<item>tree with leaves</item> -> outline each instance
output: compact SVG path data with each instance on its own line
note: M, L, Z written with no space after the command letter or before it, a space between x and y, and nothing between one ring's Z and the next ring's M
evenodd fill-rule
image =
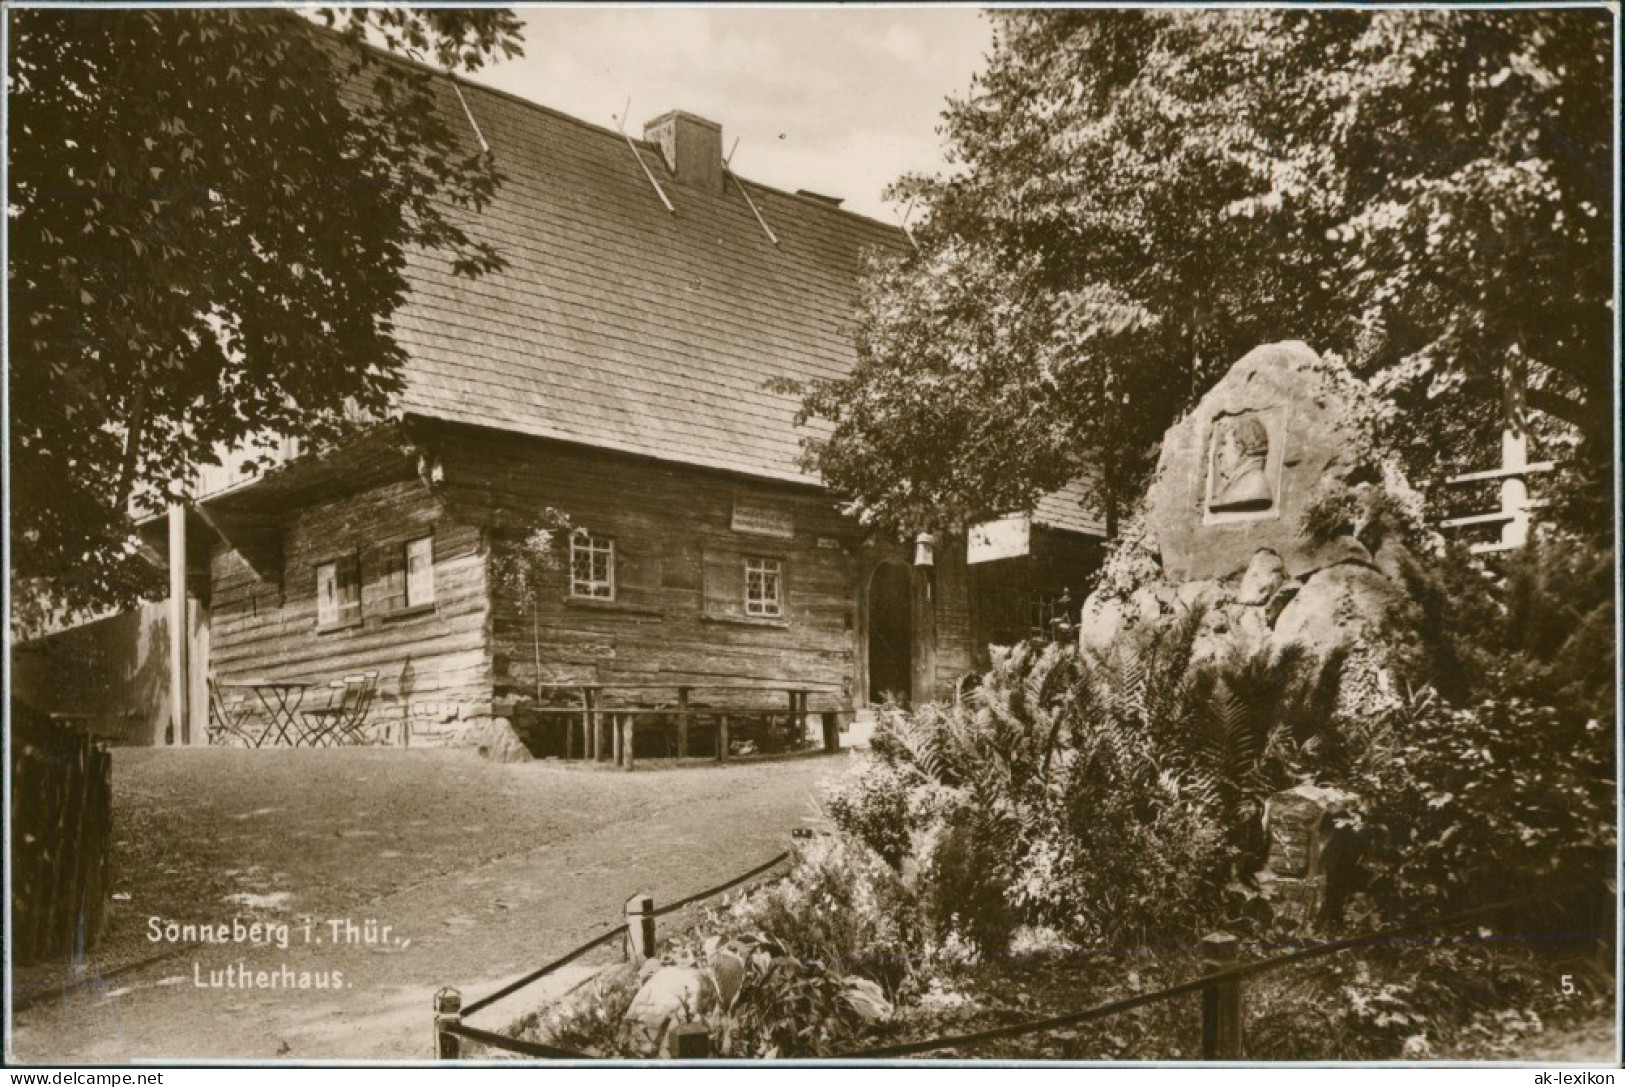
M312 19L287 11L34 9L9 11L9 428L12 586L48 582L57 606L81 607L126 601L151 576L136 557L131 520L186 492L198 465L213 463L218 450L281 434L330 441L352 420L381 412L400 385L404 357L390 320L407 295L407 251L441 254L460 275L475 277L502 266L500 254L465 229L501 181L494 161L436 101L434 69L470 71L519 51L519 21L505 9L323 9Z
M1108 521L1142 488L1163 429L1256 344L1297 338L1343 358L1384 394L1388 438L1420 480L1498 464L1503 370L1526 372L1537 435L1562 451L1567 477L1593 496L1566 513L1593 526L1604 513L1612 450L1611 22L1605 11L1319 11L1041 10L991 12L996 34L985 72L943 115L950 173L901 179L890 194L924 211L913 258L870 275L859 312L857 369L805 389L804 416L829 420L829 437L807 442L807 463L872 519L913 532L1020 507L1082 473L1095 473Z

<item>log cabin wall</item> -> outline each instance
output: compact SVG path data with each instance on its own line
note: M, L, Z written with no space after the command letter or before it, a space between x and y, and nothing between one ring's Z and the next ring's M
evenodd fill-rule
M436 426L420 437L437 469L431 483L417 476L294 507L285 516L281 582L259 578L230 547L217 546L212 561L212 667L219 682L265 677L323 683L369 669L380 673L379 722L401 722L412 744L473 743L469 727L504 714L542 683L659 684L755 683L813 688L809 709L848 711L869 701L867 584L883 563L906 567L912 602L914 700L948 697L965 675L986 666L986 644L1028 635L1035 595L1070 589L1075 608L1099 562L1099 542L1076 534L1036 530L1033 556L967 567L962 537L939 538L932 568L913 567L907 546L868 535L821 491L480 428ZM491 570L492 549L507 546L519 527L550 507L614 550L613 594L602 600L572 594L567 538L556 542L557 564L532 616L499 591ZM325 627L318 622L317 567L354 561L359 588L359 611ZM402 599L402 549L425 536L432 539L434 600L427 607ZM747 614L747 561L776 562L782 588L780 616ZM729 700L782 709L783 694L733 695Z
M282 583L259 579L236 552L222 546L212 556L212 663L217 682L269 677L324 683L369 670L378 672L380 689L371 714L395 742L430 745L457 742L457 734L490 715L491 689L484 558L480 530L450 518L442 502L423 482L412 478L294 509L285 516ZM318 625L317 566L352 561L357 564L360 594L358 611L324 627ZM401 555L407 542L432 538L433 600L426 604L406 600ZM404 736L397 724L410 723Z
M572 594L568 539L557 540L558 568L539 596L535 618L495 591L490 614L492 679L498 704L532 695L535 683L660 684L750 683L800 685L815 689L808 706L814 711L851 709L856 688L858 525L836 512L828 496L814 488L772 483L491 431L461 428L435 440L445 477L440 491L465 519L495 533L493 548L510 546L525 518L552 507L613 551L613 596L601 600ZM782 615L747 614L747 561L775 562L782 581ZM733 693L729 698L781 709L783 694L748 699Z

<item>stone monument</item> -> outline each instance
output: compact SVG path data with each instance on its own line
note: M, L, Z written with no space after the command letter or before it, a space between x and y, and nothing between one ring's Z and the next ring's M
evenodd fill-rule
M1398 541L1386 541L1375 554L1350 531L1318 535L1306 530L1306 512L1325 495L1385 478L1359 421L1367 407L1363 386L1343 369L1325 361L1299 341L1261 346L1245 356L1205 395L1193 411L1167 431L1137 536L1126 532L1113 563L1140 571L1127 585L1108 576L1083 607L1080 637L1084 648L1103 649L1128 626L1199 606L1205 609L1197 656L1216 654L1237 643L1253 649L1297 642L1322 652L1384 637L1403 601L1395 580Z

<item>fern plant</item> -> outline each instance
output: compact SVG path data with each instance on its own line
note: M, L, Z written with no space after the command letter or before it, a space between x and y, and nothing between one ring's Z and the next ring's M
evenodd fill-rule
M954 703L883 711L870 767L831 796L830 810L838 828L863 840L898 870L916 873L921 905L938 934L951 923L985 950L997 948L1015 923L1048 924L1083 940L1183 939L1213 918L1228 884L1257 867L1263 839L1259 823L1265 797L1340 759L1343 746L1335 720L1341 657L1318 658L1301 649L1241 654L1198 663L1193 652L1203 616L1196 612L1144 627L1102 656L1063 646L1021 646L996 654L991 669ZM902 829L887 826L882 812L901 816Z

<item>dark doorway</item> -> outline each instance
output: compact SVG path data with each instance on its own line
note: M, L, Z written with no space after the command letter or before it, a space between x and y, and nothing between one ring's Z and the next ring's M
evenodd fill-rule
M868 635L869 697L871 703L880 703L888 694L906 706L912 699L913 646L911 573L908 566L889 561L878 566L872 575L869 587Z

